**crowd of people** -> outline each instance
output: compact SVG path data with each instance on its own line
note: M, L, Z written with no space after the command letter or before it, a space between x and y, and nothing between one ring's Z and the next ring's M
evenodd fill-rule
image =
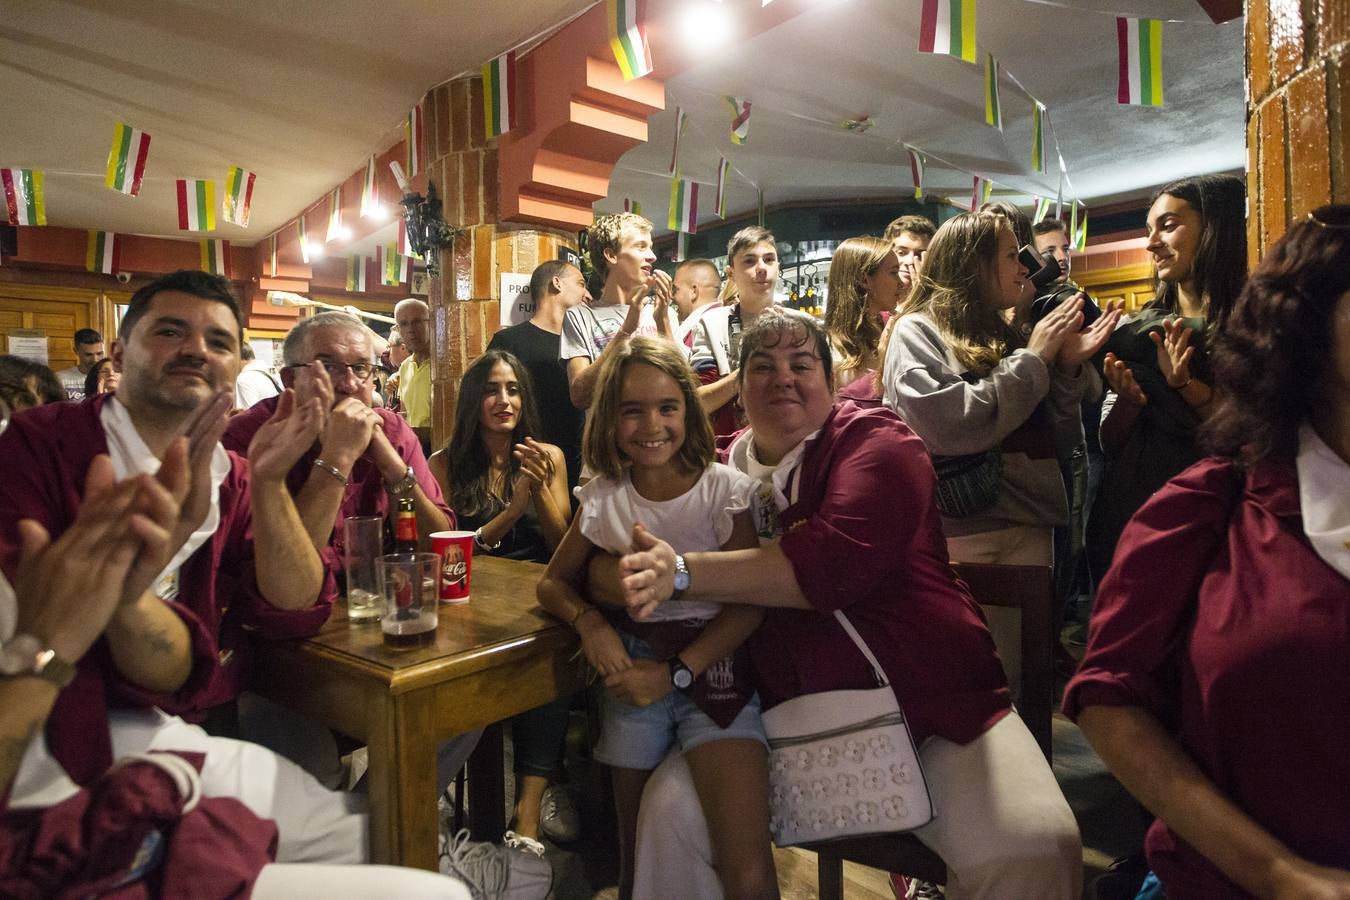
M586 234L587 269L553 260L531 274L532 318L498 332L460 379L450 440L431 447L431 315L422 300L400 301L387 341L347 312L306 317L286 336L278 376L250 359L229 282L197 271L162 276L135 293L107 355L96 331L75 335L79 366L58 374L16 358L0 358L0 395L13 413L0 440L0 570L0 782L5 792L0 878L26 895L99 891L140 878L154 894L197 879L219 893L544 897L552 880L543 840L575 841L581 827L574 791L557 780L572 697L512 719L517 796L502 843L445 840L441 875L367 865L364 799L335 787L343 767L332 734L242 689L253 642L313 634L338 598L346 516L386 516L411 499L421 536L456 526L473 532L477 553L547 563L537 600L575 631L602 698L592 757L611 770L623 898L777 898L765 713L796 697L889 684L915 744L936 817L912 832L945 862L947 898L1078 898L1083 890L1080 830L1043 753L1017 712L1018 642L974 600L952 562L1053 566L1057 620L1080 660L1064 694L1064 709L1153 820L1136 891L1140 897L1350 897L1350 775L1333 701L1350 693L1344 661L1350 623L1350 206L1325 206L1298 223L1247 273L1242 181L1206 175L1166 184L1149 206L1147 247L1157 270L1157 296L1141 311L1099 306L1072 281L1067 229L998 203L936 223L902 215L881 235L845 239L832 257L824 322L775 302L780 272L775 236L755 225L730 238L725 273L707 259L657 269L650 222L631 212L600 216ZM467 733L439 748L440 784L447 785L478 737ZM120 816L135 840L92 842L87 824ZM897 891L933 897L935 889L896 874ZM875 806L862 786L856 814Z

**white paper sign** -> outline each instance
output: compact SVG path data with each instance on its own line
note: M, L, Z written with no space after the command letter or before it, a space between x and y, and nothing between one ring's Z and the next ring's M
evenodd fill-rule
M533 314L534 304L529 291L531 276L527 274L511 273L500 273L500 323L502 328L528 321Z
M7 344L7 352L11 355L17 356L30 361L39 363L45 366L49 363L48 346L48 339L43 332L32 330L13 331L8 337Z

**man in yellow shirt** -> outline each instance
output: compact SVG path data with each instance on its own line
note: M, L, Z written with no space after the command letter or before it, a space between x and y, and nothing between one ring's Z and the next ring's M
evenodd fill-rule
M399 332L410 355L401 364L398 371L398 394L404 416L417 435L425 451L429 451L431 424L431 382L429 308L425 302L415 298L407 298L397 304L394 312Z

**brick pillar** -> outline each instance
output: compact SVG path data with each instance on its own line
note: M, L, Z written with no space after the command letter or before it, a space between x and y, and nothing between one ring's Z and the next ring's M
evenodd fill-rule
M529 273L540 263L558 257L562 247L576 249L575 234L533 226L515 226L499 223L498 140L486 138L480 76L469 76L439 86L427 94L424 102L426 171L443 199L445 221L465 229L451 247L440 252L440 275L432 279L428 302L431 309L433 394L433 446L439 448L448 441L452 429L459 381L468 364L481 354L499 326L499 273L506 272Z
M1249 262L1254 266L1264 252L1293 222L1317 206L1331 202L1350 202L1350 48L1350 9L1344 0L1246 0L1246 59L1248 94L1247 153Z

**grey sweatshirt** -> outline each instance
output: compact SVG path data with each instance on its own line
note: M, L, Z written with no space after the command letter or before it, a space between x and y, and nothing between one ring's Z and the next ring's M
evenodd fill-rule
M1023 347L1003 358L988 375L971 383L960 377L968 370L956 360L938 327L923 314L906 314L895 325L883 367L883 396L885 404L897 412L935 455L952 456L980 453L998 446L1044 403L1054 426L1057 455L1083 439L1079 403L1085 389L1085 374L1071 376L1048 368L1039 355ZM1022 524L1049 526L1067 523L1068 509L1058 458L1036 458L1004 450L999 498L992 508L974 516L955 519L944 517L944 528L950 536L975 534Z

